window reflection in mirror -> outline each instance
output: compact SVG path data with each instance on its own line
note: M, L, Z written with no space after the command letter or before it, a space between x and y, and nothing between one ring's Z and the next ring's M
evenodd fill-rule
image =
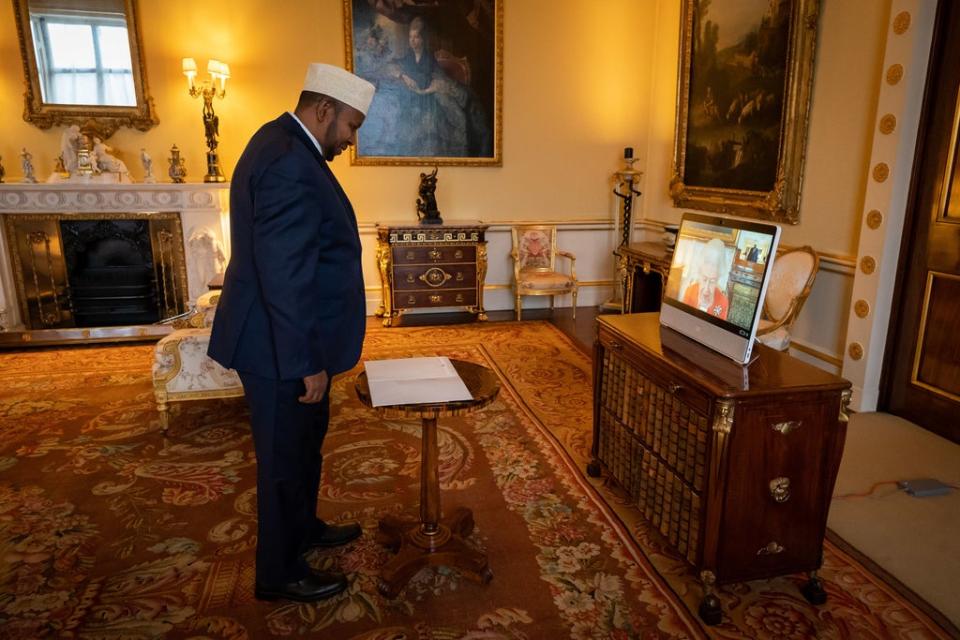
M29 0L28 7L43 102L48 104L118 106L137 106L128 32L123 0Z

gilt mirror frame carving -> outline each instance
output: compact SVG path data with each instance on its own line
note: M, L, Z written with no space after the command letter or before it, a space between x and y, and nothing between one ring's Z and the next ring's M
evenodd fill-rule
M789 12L783 66L777 69L785 80L770 101L781 108L774 152L765 168L772 175L769 189L746 188L723 176L700 182L692 169L691 149L712 133L703 125L705 102L717 105L716 120L734 114L733 124L739 125L746 119L742 110L738 119L732 104L723 103L723 95L695 101L692 77L696 72L694 42L704 26L695 24L700 18L698 8L702 6L698 0L682 0L681 33L673 165L670 192L675 206L762 219L791 224L798 224L814 66L820 0L788 0L779 6ZM721 13L705 24L713 29L723 28L725 16ZM757 126L748 120L742 127L747 133ZM761 16L759 12L755 17L759 23ZM700 151L710 153L705 146Z
M145 132L159 123L152 99L149 92L143 50L138 8L136 0L123 0L129 38L136 106L111 106L43 103L34 42L30 27L29 0L12 0L24 74L24 120L42 129L63 125L78 125L84 130L106 139L121 127L130 127Z

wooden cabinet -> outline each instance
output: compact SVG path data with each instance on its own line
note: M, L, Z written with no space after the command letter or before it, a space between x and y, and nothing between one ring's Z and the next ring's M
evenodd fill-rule
M377 261L382 284L382 302L375 315L383 317L384 326L390 327L403 310L418 308L464 306L480 320L487 320L483 307L483 288L487 265L485 233L487 226L481 223L462 223L442 225L378 225Z
M672 252L666 245L660 242L641 242L627 245L618 249L620 270L624 287L624 313L635 313L659 311L664 290L671 266Z
M846 431L846 409L851 383L782 353L757 344L758 358L745 368L667 328L660 328L658 313L599 317L595 356L595 389L593 459L587 471L596 476L604 469L626 490L647 519L699 573L705 587L699 615L710 625L720 622L719 602L712 590L714 584L765 578L802 571L812 572L803 592L809 601L822 604L826 596L815 574L820 565L828 509L839 465Z

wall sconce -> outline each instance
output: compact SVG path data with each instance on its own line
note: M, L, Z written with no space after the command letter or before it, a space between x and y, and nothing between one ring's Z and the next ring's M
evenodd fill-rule
M220 168L217 151L219 131L219 121L213 107L213 98L225 98L225 84L230 75L229 65L213 59L208 61L207 70L210 78L197 84L195 80L197 75L197 64L193 58L183 58L182 65L182 70L188 81L188 90L190 97L203 97L203 118L206 141L208 147L207 158L207 173L204 177L204 182L208 183L217 182L225 182L226 178Z

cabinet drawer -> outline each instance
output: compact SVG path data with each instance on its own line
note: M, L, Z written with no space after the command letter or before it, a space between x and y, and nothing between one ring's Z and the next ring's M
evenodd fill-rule
M839 411L839 391L833 394L802 394L782 396L774 402L739 403L735 411L724 501L724 520L727 533L720 541L720 570L725 579L748 579L789 569L796 571L817 566L820 558L823 528L832 485L827 458L828 454L829 431L836 427Z
M470 289L464 290L444 289L435 291L394 291L393 298L395 308L423 308L447 306L471 306L476 305L476 289Z
M673 390L662 382L661 377L624 356L621 351L605 349L602 359L603 383L598 391L602 408L612 414L634 434L640 442L666 462L674 472L698 492L702 491L705 482L707 445L710 433L706 412L701 407L706 401L705 396ZM696 399L695 404L687 401L692 398Z
M470 245L408 246L396 245L391 248L394 265L411 264L454 263L476 263L476 246Z
M393 284L395 290L462 289L476 287L476 267L471 264L439 264L435 266L395 266L393 270Z
M697 411L705 415L709 415L712 401L709 396L690 384L688 379L659 364L639 350L623 344L614 336L601 332L599 339L604 348L605 353L612 354L621 359L628 362L630 366L642 371L644 375L670 394Z

